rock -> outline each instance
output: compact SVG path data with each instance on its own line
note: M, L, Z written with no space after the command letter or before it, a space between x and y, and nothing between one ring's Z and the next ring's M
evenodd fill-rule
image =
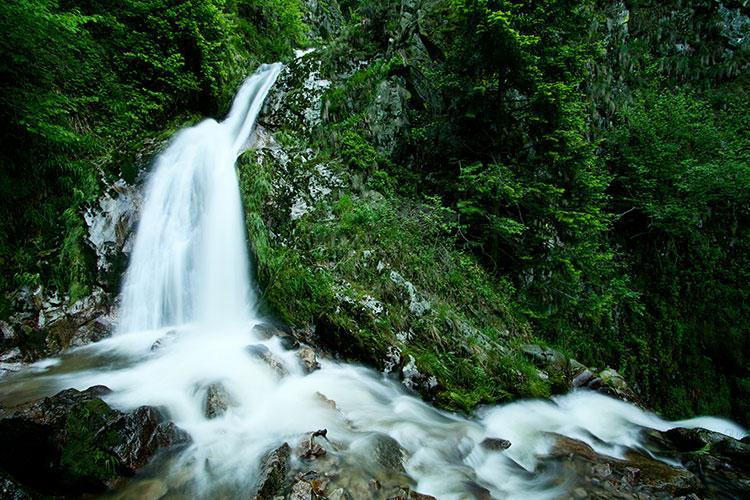
M403 463L404 459L405 451L397 441L388 435L382 434L375 434L372 452L376 462L387 470L401 473L405 472Z
M407 293L408 297L408 303L409 311L416 316L420 317L430 310L431 306L430 302L423 298L418 292L413 284L405 279L398 273L394 271L391 271L390 276L390 280L398 287Z
M572 380L571 385L574 388L582 387L587 385L594 378L594 374L587 369L585 369L581 372Z
M541 474L550 473L565 485L571 495L576 496L579 489L584 489L589 498L621 498L625 499L658 498L667 498L700 492L700 483L697 477L688 470L672 466L632 451L627 452L624 460L598 454L586 443L565 436L553 435L556 441L548 456L541 459L538 469Z
M685 468L695 474L702 483L701 495L713 498L750 498L750 444L719 433L697 428L690 429L682 428L674 428L667 431L646 430L642 432L643 442L646 448L652 453L679 461Z
M436 377L423 374L419 371L416 365L416 361L412 355L409 356L408 362L401 368L402 380L405 386L411 389L419 392L428 394L439 386L439 384Z
M289 500L313 500L313 490L312 486L309 482L302 480L298 480L292 487L291 492L289 496Z
M316 38L327 40L331 39L339 32L344 21L338 2L335 0L306 0L303 4L303 21L306 26L310 27L310 32L308 35L311 39Z
M502 451L509 448L511 446L511 442L507 440L503 439L495 438L486 438L479 444L484 448L491 451Z
M97 259L97 266L100 276L112 282L113 274L119 274L124 268L124 257L130 253L132 245L131 238L143 200L142 191L136 186L130 185L121 179L112 185L112 189L98 200L98 205L87 210L84 214L84 219L88 227L88 243L96 253Z
M534 363L543 368L556 372L565 372L568 365L568 361L566 357L558 351L553 349L533 344L522 345L521 350L534 361Z
M246 351L252 356L264 362L275 372L281 377L288 375L288 372L282 361L278 360L271 352L269 348L263 344L254 344L246 347Z
M310 433L310 435L301 441L296 453L301 459L308 460L313 460L327 454L326 449L315 441L316 436L326 438L327 434L327 430L323 429Z
M257 491L255 495L256 500L263 500L271 498L278 494L283 489L286 476L289 470L289 463L291 451L290 446L284 442L281 446L269 452L263 459L259 478Z
M151 345L150 350L153 352L157 351L174 341L177 335L177 330L169 330L162 336L158 339Z
M101 492L117 478L131 475L146 464L158 450L184 444L189 441L188 435L170 422L166 422L155 408L145 406L128 413L112 409L100 397L110 392L105 386L95 386L83 391L69 389L52 396L13 408L0 410L0 470L4 471L20 484L43 495L57 495L76 496Z
M316 370L320 369L321 366L317 359L317 355L314 350L308 347L305 347L297 351L297 355L300 359L302 363L304 371L307 373L311 373Z
M204 413L207 418L211 419L222 415L227 411L230 406L235 406L236 404L231 396L222 383L216 382L209 385L206 390L206 396L204 404Z

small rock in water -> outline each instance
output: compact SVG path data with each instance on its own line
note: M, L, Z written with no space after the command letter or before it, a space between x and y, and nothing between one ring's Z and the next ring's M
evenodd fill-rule
M177 334L176 330L170 330L167 332L153 343L150 349L152 352L160 349L174 340Z
M502 451L509 448L511 446L511 442L507 440L498 438L486 438L481 442L481 446L486 449L492 451Z
M217 382L209 385L206 391L206 397L204 405L204 413L207 418L211 419L222 415L227 411L230 406L235 406L236 404L222 383Z
M315 442L315 437L319 436L327 439L327 429L323 429L310 433L309 437L302 440L298 449L298 456L303 459L308 460L313 460L326 454L326 450L319 444Z
M268 347L263 344L254 344L246 347L246 351L252 356L266 363L271 368L281 377L288 375L288 372L283 363L274 356Z
M297 355L300 359L302 363L305 373L311 373L316 370L320 369L321 366L317 358L317 355L314 350L308 347L304 347L297 352Z
M289 469L289 462L291 450L288 443L284 443L280 447L270 452L264 457L260 474L259 484L255 498L257 500L263 500L274 497L279 491L283 489L285 479Z
M313 489L311 484L305 481L300 479L293 485L289 500L313 500Z

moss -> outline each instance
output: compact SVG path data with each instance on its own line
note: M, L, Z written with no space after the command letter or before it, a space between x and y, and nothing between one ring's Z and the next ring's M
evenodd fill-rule
M537 370L523 357L514 354L516 344L529 341L528 327L515 308L513 287L506 281L491 278L472 256L455 248L454 213L435 198L419 204L383 188L383 176L358 177L363 166L350 158L340 162L324 147L313 148L318 156L302 160L295 152L311 150L292 132L286 131L279 136L289 160L281 166L267 153L249 152L239 159L238 170L246 213L247 228L263 300L267 309L294 327L314 326L320 342L344 357L383 368L389 346L400 348L405 359L413 355L420 373L438 379L438 390L424 393L442 407L467 412L478 404L501 401L520 396L542 397L550 395L550 382L539 379ZM296 221L289 218L289 193L280 187L289 184L303 194L308 187L299 184L321 161L343 181L343 188L319 199ZM391 277L392 271L413 285L419 300L430 305L422 315L410 310L411 295ZM367 141L357 134L358 145Z
M93 399L75 407L68 413L65 428L65 436L61 456L61 464L67 468L73 475L85 478L94 478L101 481L108 481L116 476L120 465L119 460L110 450L117 442L117 435L112 431L107 431L106 424L113 411L106 403L99 399Z

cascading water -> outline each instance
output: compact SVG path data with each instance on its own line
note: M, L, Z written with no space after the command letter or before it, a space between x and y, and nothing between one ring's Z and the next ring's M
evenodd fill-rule
M347 488L357 499L374 495L367 487L370 478L408 485L439 498L472 498L477 489L487 489L493 497L530 498L557 497L561 492L555 482L534 467L551 446L550 432L581 439L599 452L617 457L636 444L642 426L662 430L675 426L631 405L590 392L576 392L548 401L524 401L486 409L474 420L439 411L406 392L400 384L368 369L323 359L319 370L306 374L294 352L283 348L278 338L263 338L252 328L261 321L255 316L239 192L233 162L248 144L264 100L282 66L264 66L243 84L225 121L208 120L177 134L168 149L160 156L147 188L146 199L122 295L121 318L117 334L72 353L88 360L88 369L49 371L50 362L43 365L42 375L53 388L78 387L105 384L113 390L107 402L125 410L148 404L163 408L171 419L192 436L192 444L159 470L166 497L248 497L255 487L263 455L287 441L294 449L310 431L327 428L329 469L344 472L328 479ZM396 441L403 451L404 475L385 477L374 451ZM225 392L226 412L210 419L206 413L206 390L213 385ZM680 426L703 426L735 436L746 434L731 422L715 419L680 422ZM509 439L512 447L499 454L479 445L487 437Z

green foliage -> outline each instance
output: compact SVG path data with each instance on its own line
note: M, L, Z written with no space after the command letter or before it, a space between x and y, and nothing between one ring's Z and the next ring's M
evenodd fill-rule
M658 81L636 92L632 103L622 111L623 122L608 134L612 170L618 174L612 188L621 215L614 238L626 251L643 296L644 314L632 317L623 327L632 343L639 342L642 348L630 354L628 363L634 365L633 376L648 396L672 416L695 412L732 414L739 419L747 418L743 408L730 394L731 387L739 387L748 376L749 333L742 320L748 313L748 256L750 252L750 163L747 104L734 86L718 86L706 93L685 88L665 90ZM665 366L664 372L681 372L678 385L663 376L659 366Z
M237 85L259 61L275 60L290 55L292 49L305 41L299 0L159 0L108 2L97 0L11 0L0 5L0 26L4 34L0 42L0 81L1 117L6 126L0 136L0 202L5 215L0 222L0 291L6 292L29 281L23 277L38 276L38 282L78 297L86 293L93 280L92 262L84 241L85 227L81 214L106 185L122 175L133 176L135 156L145 141L178 117L191 113L215 114L226 109Z

